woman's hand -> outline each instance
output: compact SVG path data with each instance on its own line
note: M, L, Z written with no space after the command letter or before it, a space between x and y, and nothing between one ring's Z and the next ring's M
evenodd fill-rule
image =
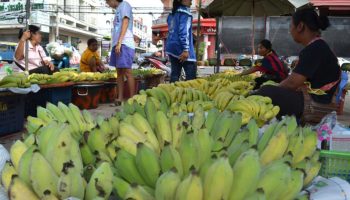
M121 43L118 43L115 48L115 51L117 55L119 55L121 51Z
M44 60L45 67L46 66L48 66L51 71L54 71L55 67L54 64L46 60Z
M21 38L21 41L25 42L25 41L29 40L31 36L31 32L29 30L24 32L23 33L23 34Z
M189 52L188 51L184 51L180 56L179 58L180 62L183 62L187 61L187 60L189 56Z

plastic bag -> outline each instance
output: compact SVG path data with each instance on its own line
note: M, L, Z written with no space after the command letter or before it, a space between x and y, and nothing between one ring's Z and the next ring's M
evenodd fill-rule
M70 64L72 65L76 65L80 64L81 56L77 50L73 47L72 46L73 51L72 55L70 59Z
M9 161L10 159L10 155L9 153L3 145L0 145L0 171L1 173L5 165L6 161Z
M317 132L319 141L323 141L325 140L330 141L331 136L333 133L332 129L333 130L337 123L337 115L335 111L325 116L318 125L317 124L314 128Z

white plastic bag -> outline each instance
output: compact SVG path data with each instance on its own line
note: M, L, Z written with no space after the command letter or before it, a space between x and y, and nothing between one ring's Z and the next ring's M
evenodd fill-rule
M80 64L81 56L79 52L73 47L72 46L73 51L72 55L70 59L70 64L72 65L76 65Z
M0 175L2 171L7 160L8 162L10 159L10 155L9 153L3 145L0 145Z

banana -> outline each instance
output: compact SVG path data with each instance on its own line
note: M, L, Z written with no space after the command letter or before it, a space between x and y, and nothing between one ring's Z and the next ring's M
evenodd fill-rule
M163 112L159 111L156 114L157 123L156 124L156 131L157 137L160 143L160 147L163 148L165 142L173 143L172 142L172 135L171 130L170 123L167 117Z
M48 144L51 138L56 138L61 133L63 125L59 125L57 122L53 121L54 122L51 122L46 126L40 129L37 134L37 141L39 148L40 151L43 155L46 152L48 147L49 147Z
M116 140L114 140L110 142L106 147L107 151L107 155L110 157L111 161L115 160L115 159L117 156L117 151L118 147L116 143Z
M209 110L205 123L205 126L210 133L212 129L212 128L214 125L216 121L216 120L220 114L219 110L216 109L216 108L212 108L214 109Z
M211 132L211 136L212 135L214 140L218 140L219 138L224 139L225 139L228 132L230 128L232 121L232 115L228 112L223 112L219 118L218 117Z
M176 169L171 169L173 170L167 171L160 176L157 181L155 189L155 198L158 200L173 200L176 194L176 190L181 181L181 175L178 174Z
M24 200L22 199L31 200L39 200L39 197L22 181L17 175L13 175L12 178L10 186L8 190L8 195L11 200Z
M155 200L155 198L148 192L146 188L137 184L131 184L127 192L126 191L125 199L145 200Z
M303 150L301 153L304 157L312 157L312 156L316 150L318 138L317 137L317 133L313 131L312 131L310 127L308 127L303 129L304 133L304 137Z
M303 153L304 143L304 137L303 130L304 129L300 128L292 135L291 134L289 145L287 149L287 152L291 152L293 154L292 165L298 163L304 159L305 157Z
M122 104L122 108L123 112L127 113L125 114L129 114L129 115L134 113L135 111L135 109L133 105L132 106L132 101L131 103L127 102L125 102Z
M247 125L247 127L249 131L249 143L250 147L255 146L253 145L257 145L259 136L259 128L255 120L253 118L252 121L251 119Z
M194 133L195 140L197 140L198 144L198 150L199 162L199 166L202 166L206 161L210 159L211 155L211 151L213 144L213 140L209 133L207 129L203 128L205 129L200 129L199 131Z
M249 196L249 194L253 193L259 180L261 171L261 167L259 159L259 153L254 149L250 149L243 153L238 159L235 163L233 169L233 181L232 186L230 191L230 195L229 199L236 200L243 200Z
M120 136L124 136L129 138L135 142L135 143L139 143L139 142L143 143L147 141L147 138L145 134L140 132L139 131L139 130L132 125L124 121L120 123L120 128L119 130Z
M147 117L147 119L153 129L157 128L156 127L156 114L157 110L155 105L151 99L149 97L146 102L145 108L145 112Z
M61 174L58 181L58 194L57 196L61 199L65 199L69 197L73 197L77 198L82 199L84 198L84 194L85 188L83 182L84 181L81 175L74 170L74 163L71 161L64 164Z
M86 165L92 164L96 162L96 158L95 156L88 145L87 144L84 138L83 137L79 145L81 154L82 160L85 166Z
M27 121L26 125L25 125L28 132L28 133L35 134L36 134L39 129L48 124L43 120L42 119L29 116L27 117Z
M76 120L68 106L64 104L61 102L58 103L58 108L61 110L68 122L72 128L72 131L76 133L81 133L80 128L79 122L77 121ZM76 138L79 139L81 138Z
M303 185L304 187L309 185L312 181L318 174L321 168L321 162L311 163L311 168L307 171L306 172L306 178L305 176L304 181Z
M27 135L23 142L25 142L23 143L29 147L33 145L36 145L37 144L36 140L36 136L34 134L31 134Z
M192 128L193 126L194 130L199 130L204 126L205 120L205 114L203 109L200 105L200 107L194 111L194 115L192 123Z
M98 151L102 152L107 153L106 148L105 148L108 143L108 140L105 136L104 138L104 133L97 127L93 129L88 135L87 143L92 152Z
M247 200L267 200L265 196L265 194L263 190L264 189L258 188L256 191L246 198L244 199Z
M15 175L17 175L17 172L13 165L10 161L7 161L4 166L2 170L1 176L1 180L2 184L4 187L6 191L8 191L10 186L12 177Z
M48 161L41 155L39 151L35 150L37 151L34 151L30 168L30 179L32 187L36 194L41 198L45 197L45 193L49 192L54 195L57 195L57 189L58 177L54 170L50 165Z
M275 162L265 168L261 173L260 179L259 179L257 188L261 188L265 191L266 199L271 200L277 200L280 195L286 188L286 187L291 176L291 170L288 164L281 162Z
M278 123L279 122L275 122L271 124L265 129L264 133L261 137L258 143L258 152L261 154L265 148L268 144L272 136L274 135L276 127L277 127Z
M265 166L275 160L277 160L283 157L285 151L287 150L288 146L288 138L286 126L283 126L276 135L272 137L264 151L261 154L260 160L262 165Z
M47 150L46 152L43 152L43 155L46 159L51 165L56 173L56 174L60 174L64 164L65 163L71 160L75 161L75 166L79 167L78 169L81 174L83 170L80 149L79 150L79 145L76 140L74 140L69 131L69 126L65 125L63 125L61 129L61 133L56 137L53 137L49 140Z
M182 177L183 175L183 170L182 161L179 153L170 143L166 143L160 155L160 164L162 172L166 172L174 168L176 169L179 176Z
M16 170L18 170L20 160L23 154L27 151L28 147L22 141L18 140L11 146L10 151L10 155L12 163Z
M96 169L94 165L92 164L88 164L90 165L86 165L84 168L84 171L83 176L85 180L90 180L92 175Z
M179 151L181 158L183 166L184 175L187 176L191 167L194 166L195 166L197 170L199 168L199 164L198 159L199 159L198 155L199 151L198 150L198 145L195 143L197 142L195 138L193 133L188 133L183 136L182 141L179 147Z
M181 121L180 117L176 115L177 116L171 116L169 121L170 121L171 130L172 136L172 143L173 147L178 148L184 134L185 134L185 130L181 122Z
M146 114L144 109L144 105L140 105L136 100L134 100L133 105L135 108L135 113L137 113L143 116L144 117L146 117Z
M157 154L151 149L142 143L138 143L137 146L137 153L135 159L137 168L143 178L149 187L154 188L155 188L156 183L160 172L161 171L160 167L159 158Z
M287 186L287 190L280 194L279 198L278 199L292 200L295 199L302 189L303 185L304 176L305 172L301 170L292 170L291 174L291 178L288 182Z
M242 141L244 142L238 146L238 148L234 149L236 150L231 153L233 154L229 154L229 160L231 165L234 165L238 159L242 154L243 153L249 149L250 148L249 146L249 142L248 140L244 140L246 141Z
M140 132L145 134L147 138L147 140L152 146L156 151L159 155L160 152L159 143L155 133L154 132L151 127L151 126L145 118L141 115L137 113L136 113L132 116L133 118L132 123L136 128Z
M88 200L92 200L96 198L97 197L103 197L104 199L108 199L112 191L113 187L113 173L110 164L107 162L103 162L94 172L86 188L85 195L85 199Z
M36 146L32 146L27 149L27 150L22 156L19 162L19 166L17 170L18 174L21 179L22 180L29 186L31 185L30 180L30 168L34 152L37 148Z
M47 102L46 107L46 109L50 111L58 122L63 123L67 122L67 120L65 116L61 110L55 105L49 102Z
M169 107L170 103L171 105L171 99L169 93L164 89L160 87L157 87L156 90L163 95L163 98L167 101L165 101Z
M97 124L96 123L90 112L86 110L83 110L82 113L84 120L87 125L87 129L91 130L96 127Z
M136 145L138 144L136 142L129 138L124 136L119 136L116 141L118 147L122 149L135 156L136 156L137 149Z
M126 195L126 194L128 191L130 187L130 184L123 179L117 176L114 176L113 179L113 191L115 192L112 192L120 197L120 198L125 199Z
M291 117L287 116L286 119L286 123L288 134L290 135L294 133L298 126L297 122L295 117Z
M115 166L117 169L121 177L125 179L127 182L132 183L137 183L141 185L145 185L145 181L144 180L140 174L136 166L135 156L122 149L120 149L117 154L118 154L117 158L115 162Z
M177 189L176 191L175 200L202 200L204 196L203 195L203 186L200 178L198 174L199 173L194 170L192 170L192 172L179 184Z
M234 179L233 178L234 175L228 159L226 156L223 156L218 159L209 167L206 175L204 181L204 200L215 200L228 199L230 192L232 183Z
M47 110L44 108L40 106L38 106L37 109L37 117L42 120L46 123L50 123L48 122L54 121L56 120L52 113L48 110Z
M114 135L115 136L119 136L119 120L116 116L112 116L112 117L108 119L108 121L110 128L111 128Z
M248 140L249 136L248 132L246 131L248 130L243 130L242 132L238 133L227 150L228 154L229 155L230 155L237 151L241 144L246 141L249 142Z

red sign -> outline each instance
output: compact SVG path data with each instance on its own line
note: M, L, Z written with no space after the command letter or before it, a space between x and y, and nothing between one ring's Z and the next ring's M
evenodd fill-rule
M211 35L215 35L216 33L216 27L202 27L202 32L201 30L202 34Z

